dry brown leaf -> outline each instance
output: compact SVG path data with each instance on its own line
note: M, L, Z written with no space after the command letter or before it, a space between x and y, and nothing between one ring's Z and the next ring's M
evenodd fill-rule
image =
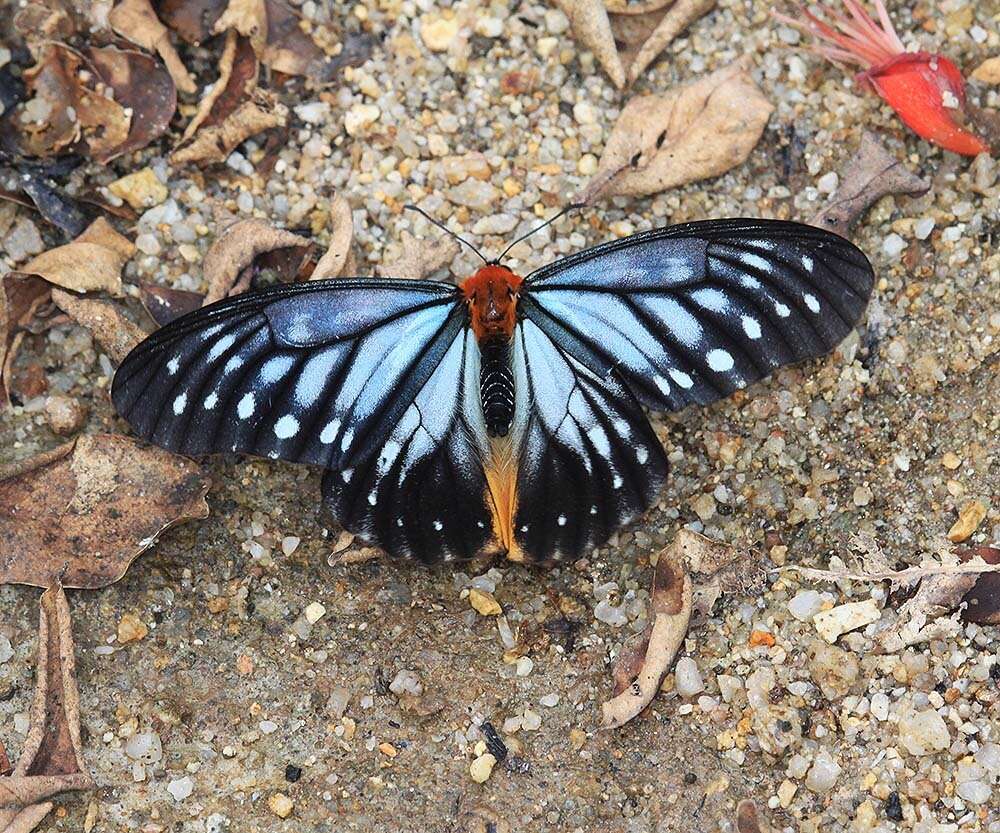
M569 20L574 35L581 45L593 52L595 57L604 69L616 87L620 89L624 87L626 80L626 74L618 53L611 27L607 8L602 0L556 0L556 3Z
M118 156L145 147L165 133L175 110L177 101L175 83L164 67L153 57L134 50L122 50L112 47L89 49L88 56L104 82L114 91L114 99L119 105L132 109L131 120L126 140L96 159L105 163Z
M12 369L23 334L22 330L33 320L38 309L50 300L50 285L37 276L9 273L0 278L0 406L10 404L8 388L12 377Z
M161 532L184 520L208 517L208 507L204 499L209 485L195 463L120 435L85 435L61 448L63 456L42 455L19 466L20 472L0 480L0 584L17 583L48 587L58 582L67 587L94 589L107 586L121 578L133 560L154 543Z
M589 204L609 196L646 196L676 186L722 174L745 160L758 142L773 108L739 61L693 83L661 95L645 95L630 99L616 122L601 158L598 170L577 200Z
M299 15L288 5L280 0L229 0L226 9L213 25L213 31L217 33L233 30L250 39L254 49L261 62L276 72L292 75L308 76L318 80L328 80L334 71L317 44L301 29Z
M607 729L620 727L638 715L654 698L662 680L673 661L687 631L692 611L692 595L691 582L683 562L700 543L686 536L687 530L681 530L670 546L661 552L655 568L651 596L651 621L644 655L632 679L622 691L602 705L602 726ZM634 654L628 661L632 670L636 666Z
M0 833L32 833L54 807L53 802L42 802L23 809L19 808L0 808Z
M66 41L74 36L78 29L73 10L60 0L29 0L14 17L14 28L25 40L32 49L44 41Z
M285 125L288 108L279 103L275 95L267 91L255 89L248 100L244 101L230 114L218 124L202 128L187 145L180 148L171 155L171 161L176 164L194 163L209 164L223 162L236 147L248 138L271 128Z
M1000 624L1000 573L993 572L980 575L976 583L963 598L962 602L966 605L961 614L966 621L995 625ZM965 563L979 557L988 565L1000 566L1000 548L985 545L960 548L956 552L962 562Z
M908 170L886 150L875 134L865 131L862 135L858 151L844 166L840 179L841 183L829 204L809 221L812 225L830 230L845 236L851 227L875 201L889 194L922 195L929 190L930 184Z
M744 596L754 596L765 588L767 573L759 558L745 551L710 539L687 530L683 530L679 535L683 535L682 551L694 583L692 606L693 620L699 620L709 616L717 599L724 594Z
M70 243L42 253L25 264L16 274L38 276L55 285L78 292L104 291L117 296L122 294L121 272L126 262L135 253L135 245L117 232L102 216L96 220L78 237Z
M203 273L208 283L208 289L205 299L206 305L249 288L255 273L269 266L274 269L274 259L269 263L264 257L270 255L287 260L284 278L295 277L313 245L310 241L291 232L274 227L262 220L251 219L239 221L228 227L210 248L204 259Z
M79 700L75 675L75 659L69 608L63 588L56 583L41 595L36 689L30 717L30 727L21 756L11 776L0 779L0 807L22 811L61 792L94 788L94 782L86 772L80 739Z
M157 325L162 326L179 317L198 309L204 304L204 294L144 283L140 287L140 296L143 306Z
M156 4L156 12L160 20L187 42L198 46L213 34L214 23L223 12L226 6L225 0L159 0Z
M145 338L146 334L135 324L126 317L118 305L110 301L90 298L82 298L58 289L52 289L52 298L56 305L79 324L89 330L114 363L120 363L137 344Z
M378 277L419 279L428 277L448 265L460 253L460 246L456 240L448 235L430 239L420 239L404 231L401 236L402 253L399 257L392 259L385 265L376 266L374 271Z
M43 157L57 154L77 145L97 159L103 159L128 139L131 119L121 104L105 96L98 83L99 77L82 55L64 44L49 42L41 49L36 64L24 72L24 79L32 100L39 103L48 114L41 120L25 118L26 105L22 105L15 119L21 131L21 145L27 154Z
M194 93L197 88L193 79L184 66L170 39L168 31L157 17L148 0L122 0L109 14L108 21L114 31L145 49L159 53L178 90L188 93Z
M769 825L760 818L756 804L753 800L746 799L739 802L737 807L736 820L735 824L737 833L770 833L771 829Z
M620 53L620 59L626 71L629 83L634 83L639 77L677 36L681 34L690 24L710 11L716 4L717 0L678 0L673 3L645 3L638 7L628 7L628 11L619 11L609 15L611 29L616 40L627 47Z
M185 129L181 142L187 142L202 126L209 127L221 124L251 95L257 84L258 76L258 61L249 40L239 35L233 30L228 30L226 41L219 63L219 77L199 103L197 112Z
M591 51L619 90L627 83L633 83L680 33L715 6L717 0L652 0L643 3L631 4L617 0L606 3L602 0L556 0L557 4L568 17L575 37L584 47ZM623 51L618 48L619 43L624 45Z
M338 194L331 201L330 212L331 235L327 250L318 261L311 276L311 280L334 278L353 272L356 268L352 251L353 229L353 217L350 205L343 196Z

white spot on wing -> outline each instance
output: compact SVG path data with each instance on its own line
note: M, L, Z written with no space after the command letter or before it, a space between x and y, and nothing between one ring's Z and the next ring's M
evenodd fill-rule
M175 355L166 365L167 369L169 375L174 375L177 371L179 367L179 355Z
M716 348L709 351L706 357L710 368L715 371L720 372L724 372L732 369L734 365L733 357L725 350Z
M334 442L340 430L341 422L339 418L335 418L325 426L320 435L320 441L324 444L330 444Z
M587 435L600 455L605 458L610 458L610 445L606 434L600 425L595 424L588 430Z
M350 446L353 439L354 433L353 429L349 428L345 431L341 444L341 450L346 452Z
M777 314L781 317L788 317L790 314L790 309L784 304L780 302L775 302L775 310Z
M187 402L187 393L185 392L176 397L173 403L173 410L175 415L179 415L183 412Z
M217 359L231 347L235 340L235 335L231 333L223 337L213 344L208 354L208 358L211 362Z
M238 404L237 412L240 419L247 419L254 413L255 407L255 401L253 393L247 392Z
M439 520L436 519L433 523L434 528L437 532L443 530L443 523Z
M376 506L377 502L377 489L373 489L368 496L368 501L371 506Z
M275 435L280 439L287 439L293 437L298 431L300 426L298 421L293 415L284 415L279 419L275 425L274 430Z
M691 296L693 300L705 309L712 311L721 313L725 311L728 305L728 300L724 294L720 290L713 288L705 288L694 291Z
M811 272L814 268L814 263L812 258L808 255L804 254L801 258L802 265L806 270Z
M348 468L341 471L341 476L345 483L349 483L353 474L353 468Z
M203 406L205 410L210 410L214 408L218 400L217 392L213 392L208 395L204 401Z
M630 436L630 428L628 422L623 419L616 419L613 424L615 429L620 436L627 438Z
M643 446L637 446L636 451L636 458L640 464L645 464L648 459L648 450Z
M559 526L563 526L567 523L567 519L565 515L559 515L557 519L557 522Z
M677 369L671 368L668 373L674 381L681 387L689 390L694 384L690 376L686 373Z
M620 476L616 474L613 478L613 488L616 490L620 489L623 484L623 480Z
M761 256L751 252L740 252L737 257L744 265L767 273L771 268L771 264L768 260Z
M671 389L668 380L664 377L658 374L654 376L654 382L658 389L667 397L670 393Z
M819 313L820 309L820 304L817 298L813 295L809 293L803 293L803 299L810 311L814 313Z
M762 334L761 328L759 322L750 316L744 315L742 318L742 323L744 331L748 337L755 340L760 338Z

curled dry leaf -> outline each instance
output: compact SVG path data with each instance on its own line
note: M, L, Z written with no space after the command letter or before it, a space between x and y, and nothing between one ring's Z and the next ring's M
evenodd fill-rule
M248 289L256 275L265 268L277 269L284 280L294 280L312 248L310 241L291 232L273 227L261 219L241 220L228 227L212 246L205 257L203 271L208 283L205 305Z
M39 52L37 62L23 74L31 100L22 105L15 116L15 122L21 130L20 143L24 152L33 156L45 157L60 153L78 144L96 159L103 159L128 139L131 119L121 104L106 96L99 83L99 76L82 55L64 44L47 42Z
M143 306L156 324L162 326L179 317L200 308L203 304L204 294L144 283L140 287L140 298Z
M634 83L671 42L692 23L714 7L718 0L660 0L631 4L617 0L555 0L568 18L575 37L585 47L591 51L619 90L627 83ZM618 43L624 45L624 50L619 50Z
M121 272L126 262L135 253L135 247L129 240L121 235L103 218L98 218L78 237L70 243L42 253L25 264L18 274L38 276L55 285L78 292L104 291L114 295L122 295Z
M558 6L568 18L575 38L586 48L591 50L616 87L620 89L624 87L626 80L626 74L617 50L609 19L608 11L603 0L555 0Z
M249 40L232 30L227 32L225 45L219 63L219 78L199 103L197 112L185 129L181 142L189 141L200 128L220 125L250 96L256 87L258 76L258 61Z
M929 190L930 184L908 170L884 148L875 134L865 131L862 135L858 151L845 165L840 179L841 183L828 205L812 218L810 224L827 229L846 236L851 227L871 205L884 196L892 194L922 195Z
M460 252L460 246L456 240L449 236L443 236L431 239L419 239L404 231L401 237L401 253L398 257L390 259L387 264L375 266L375 274L380 277L419 279L428 277L449 264Z
M290 6L280 0L229 0L226 9L213 25L213 31L217 33L233 30L248 38L261 62L275 71L289 75L307 76L320 81L329 80L340 65L335 62L327 61L324 54L310 37L301 29L299 16Z
M636 663L634 656L628 658L632 679L621 692L602 705L602 726L606 728L618 728L634 718L652 701L686 634L692 611L692 597L691 582L684 565L685 551L689 551L698 544L688 539L683 529L670 545L660 553L655 569L651 597L652 620L648 630L648 639L641 663Z
M0 812L20 812L62 792L94 788L94 782L87 773L83 759L80 735L79 699L75 675L75 659L69 608L63 588L56 583L41 596L36 689L30 716L30 727L21 756L11 776L0 780Z
M13 366L24 330L34 318L39 309L50 301L50 285L37 276L9 273L0 278L0 406L10 404L9 389Z
M59 449L61 456L41 455L19 466L19 471L0 480L0 584L15 583L46 587L59 583L66 587L93 589L108 586L121 578L133 560L150 546L164 530L184 520L208 517L207 482L194 463L124 436L99 434L83 436Z
M285 125L287 116L287 108L279 102L274 94L256 88L246 100L220 122L209 126L203 126L189 143L175 151L170 158L174 164L194 163L211 164L225 161L233 150L248 138L269 129Z
M646 196L676 186L722 174L745 160L758 142L773 108L739 61L693 83L661 95L645 95L630 99L616 122L601 158L598 170L577 200L589 204L609 196Z
M314 280L318 279L335 278L355 271L356 266L352 251L353 229L353 216L349 203L343 196L338 194L331 200L330 211L331 235L327 250L318 261L310 279Z
M105 163L120 155L145 147L165 133L175 110L177 101L175 83L163 65L149 55L133 50L123 50L112 47L89 49L88 56L104 82L114 91L114 98L117 103L132 110L131 121L127 137L124 142L96 160Z
M52 289L52 298L56 305L78 323L89 330L114 363L120 363L137 344L144 339L146 334L135 324L126 317L118 305L110 301L88 298L82 298L58 289Z
M168 31L157 17L148 0L123 0L110 12L108 20L114 31L145 49L159 53L178 90L192 94L197 88L193 79L184 66L170 39Z
M692 23L710 11L716 4L717 0L678 0L672 3L646 3L614 10L609 16L611 28L616 40L627 47L619 55L626 70L629 83L634 83L672 41Z

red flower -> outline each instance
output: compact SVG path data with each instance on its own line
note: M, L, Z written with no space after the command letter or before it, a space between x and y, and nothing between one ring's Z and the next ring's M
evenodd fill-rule
M965 97L964 77L952 61L940 55L923 52L907 53L889 19L883 0L874 0L879 22L875 21L857 0L843 0L849 15L831 11L832 25L803 8L799 9L802 20L775 13L775 17L787 24L815 36L819 41L815 49L837 65L860 65L859 81L872 89L894 109L904 123L924 139L956 153L972 156L991 150L986 142L959 124L964 117Z

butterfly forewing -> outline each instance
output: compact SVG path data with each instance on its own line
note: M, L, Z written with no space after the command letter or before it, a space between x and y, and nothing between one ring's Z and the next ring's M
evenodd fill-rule
M334 467L346 465L369 445L381 441L432 372L464 324L452 293L438 285L406 282L387 293L384 280L302 283L229 299L176 321L153 334L126 357L115 377L111 395L117 410L140 435L169 450L191 454L233 451Z
M631 520L650 505L666 478L667 463L662 448L636 400L613 373L602 379L529 319L517 326L512 354L517 395L511 440L520 453L517 471L517 503L513 521L514 539L530 561L544 562L572 558L605 541L614 530Z
M711 402L764 377L781 365L825 354L844 338L862 314L873 286L873 273L865 256L847 240L824 230L794 223L752 220L726 220L691 223L657 230L601 246L539 270L527 279L521 310L555 341L600 375L615 369L645 405L660 410L677 410L689 404Z

